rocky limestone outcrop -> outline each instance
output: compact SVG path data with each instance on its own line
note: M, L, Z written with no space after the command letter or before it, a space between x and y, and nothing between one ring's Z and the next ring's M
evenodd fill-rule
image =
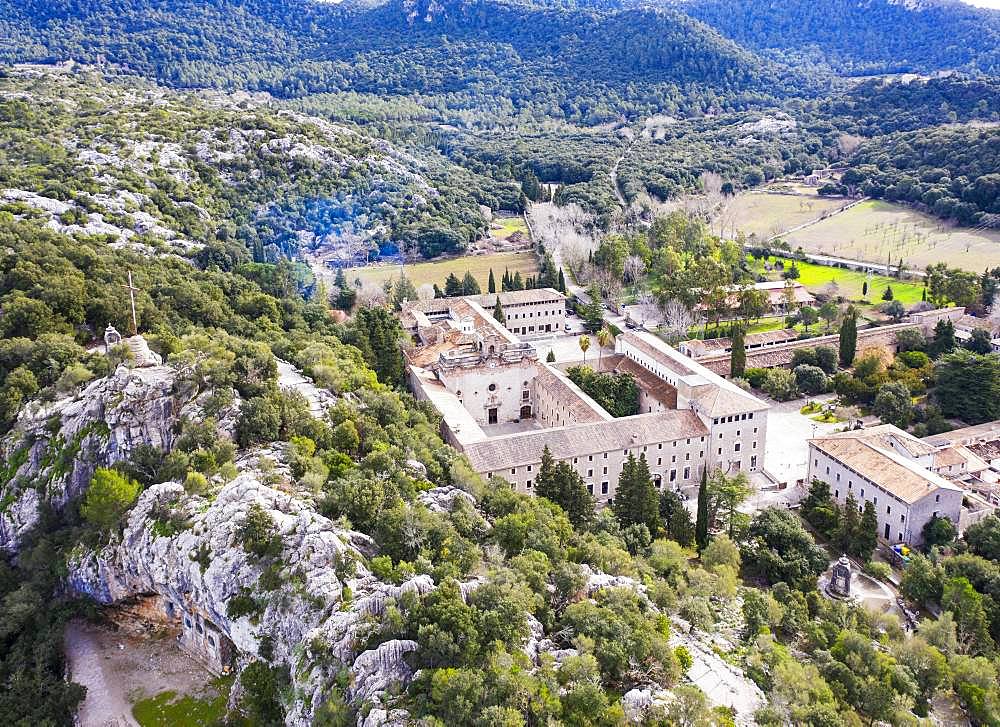
M296 699L289 707L287 725L309 725L341 668L348 668L352 677L347 697L356 705L367 704L382 710L381 695L393 686L405 687L413 675L405 657L418 647L413 641L393 640L361 653L357 651L389 602L406 592L426 593L435 587L432 578L422 574L398 586L377 580L364 565L363 552L371 552L373 545L368 536L341 528L312 509L310 503L262 484L254 474L247 471L222 488L212 500L185 494L182 485L169 482L148 487L130 513L120 541L99 551L76 551L69 564L68 587L105 605L137 597L154 595L201 616L232 642L242 662L257 656L290 667ZM278 585L269 592L262 587L261 576L266 565L242 547L239 532L252 505L258 505L275 523L282 545ZM228 603L237 595L253 597L258 607L257 614L230 617ZM162 517L170 511L184 525L179 531L165 534ZM405 722L405 712L390 710L385 719ZM260 652L265 639L269 647L265 655Z
M96 468L110 465L127 458L136 445L147 444L170 450L175 436L175 426L188 399L175 391L176 372L168 366L137 368L120 367L111 375L93 382L75 395L46 404L33 404L23 411L14 428L0 444L0 550L16 551L22 537L36 524L43 501L57 510L84 492Z

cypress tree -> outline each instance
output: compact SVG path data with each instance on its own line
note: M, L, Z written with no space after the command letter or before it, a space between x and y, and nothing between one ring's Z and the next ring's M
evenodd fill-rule
M866 562L870 560L877 544L878 524L875 508L872 502L866 500L856 536L854 540L855 554L862 560Z
M707 468L703 470L698 493L697 511L697 515L695 531L695 540L699 551L703 550L708 545L709 539L708 527L709 511L707 480Z
M736 326L732 338L731 361L731 378L741 378L744 376L746 364L746 352L745 347L744 332L742 326Z
M837 535L837 543L843 553L855 554L857 550L856 543L860 525L860 518L857 501L852 492L847 497L842 512L839 531Z
M505 316L502 308L499 295L496 296L496 301L493 313L493 317L502 325L506 324Z
M489 271L488 284L488 293L495 294L496 292L496 283L493 271L491 267Z
M657 495L644 453L637 459L631 453L622 470L612 507L622 526L643 524L647 526L652 536L659 531L659 505Z
M853 362L856 354L857 342L857 314L852 306L847 312L840 328L839 343L839 359L842 367L849 367Z
M561 267L558 274L558 290L565 295L567 291L565 278L564 273Z
M543 450L539 471L535 483L535 494L551 501L563 508L572 524L577 527L585 527L593 522L595 511L595 503L579 474L566 462L555 463L547 446Z

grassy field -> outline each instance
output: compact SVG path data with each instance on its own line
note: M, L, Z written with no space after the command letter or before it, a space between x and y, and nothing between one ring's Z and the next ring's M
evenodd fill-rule
M862 272L799 261L797 265L800 272L799 282L811 292L816 293L827 292L827 288L832 281L837 284L837 294L851 300L858 300L862 298L863 284L867 279L869 286L868 299L874 303L881 303L883 293L887 287L892 286L893 298L907 305L919 302L922 298L923 283L902 280L878 275L869 276ZM775 280L781 279L780 271L775 271L769 276ZM791 265L787 258L784 262L786 269ZM751 260L759 268L759 264Z
M1000 265L1000 230L977 231L949 226L941 220L905 207L882 201L870 200L816 224L789 234L784 239L794 248L800 246L808 252L868 261L883 264L891 257L893 266L902 258L908 268L921 270L931 263L940 262L975 272Z
M483 291L487 290L489 271L493 270L498 285L505 269L509 270L512 275L519 270L523 278L527 275L535 275L538 271L536 254L531 250L514 253L502 253L491 255L472 256L428 262L407 264L404 271L415 285L419 286L425 283L438 285L443 288L447 276L452 272L461 279L468 270L478 281ZM359 279L363 282L374 282L380 284L389 278L398 279L400 272L399 265L377 265L360 268L346 269L345 274L349 282Z
M819 217L824 213L842 207L846 202L841 199L832 199L815 196L797 196L767 193L744 193L738 195L729 202L716 218L715 225L724 224L727 237L731 230L744 232L748 236L755 233L758 237L769 237Z
M490 228L493 237L500 239L506 239L516 232L522 232L525 236L529 233L524 219L520 216L514 217L494 217L491 223Z

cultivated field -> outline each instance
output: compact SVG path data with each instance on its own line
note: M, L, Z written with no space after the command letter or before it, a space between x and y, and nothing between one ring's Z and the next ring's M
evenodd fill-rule
M1000 230L974 230L951 227L942 221L900 205L872 200L798 231L789 234L783 238L794 248L800 246L807 252L885 264L891 256L894 267L902 257L907 268L921 270L931 263L944 262L952 266L978 272L1000 265Z
M831 282L837 283L837 294L851 300L861 300L864 283L867 279L869 285L867 300L877 304L882 303L882 296L886 288L892 286L893 298L907 305L919 302L922 298L923 283L901 280L880 275L869 276L862 272L804 262L796 262L801 274L797 281L813 293L827 293ZM769 276L775 280L781 280L781 271L776 271ZM791 265L791 261L784 259L786 269Z
M843 207L849 201L821 197L814 195L793 195L769 193L742 193L726 203L714 220L713 228L718 230L721 225L726 237L735 237L736 232L742 232L749 237L752 233L761 238L766 238L818 218L823 214Z
M535 275L538 270L536 255L532 250L513 253L502 253L491 255L472 256L428 262L413 263L405 265L405 273L416 286L426 283L437 284L443 289L446 277L452 272L461 279L468 270L478 281L483 291L487 290L489 271L493 270L498 285L505 269L512 274L519 271L523 277L527 275ZM345 269L346 278L350 283L359 278L362 282L375 282L380 284L389 278L398 279L400 272L400 265L382 264L358 268Z

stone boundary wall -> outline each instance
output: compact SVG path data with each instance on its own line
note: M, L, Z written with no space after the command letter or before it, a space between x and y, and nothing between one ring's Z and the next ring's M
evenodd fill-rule
M896 347L895 333L904 330L918 330L926 336L932 333L935 325L941 320L956 321L964 315L965 309L960 307L933 310L911 314L905 322L870 328L858 328L857 354L861 355L867 351L874 349L888 349L895 354ZM839 350L839 333L822 336L779 344L753 351L747 351L746 368L765 368L786 367L790 365L796 350L821 346L830 346ZM715 373L724 376L730 376L730 353L723 352L709 355L701 358L693 359Z

